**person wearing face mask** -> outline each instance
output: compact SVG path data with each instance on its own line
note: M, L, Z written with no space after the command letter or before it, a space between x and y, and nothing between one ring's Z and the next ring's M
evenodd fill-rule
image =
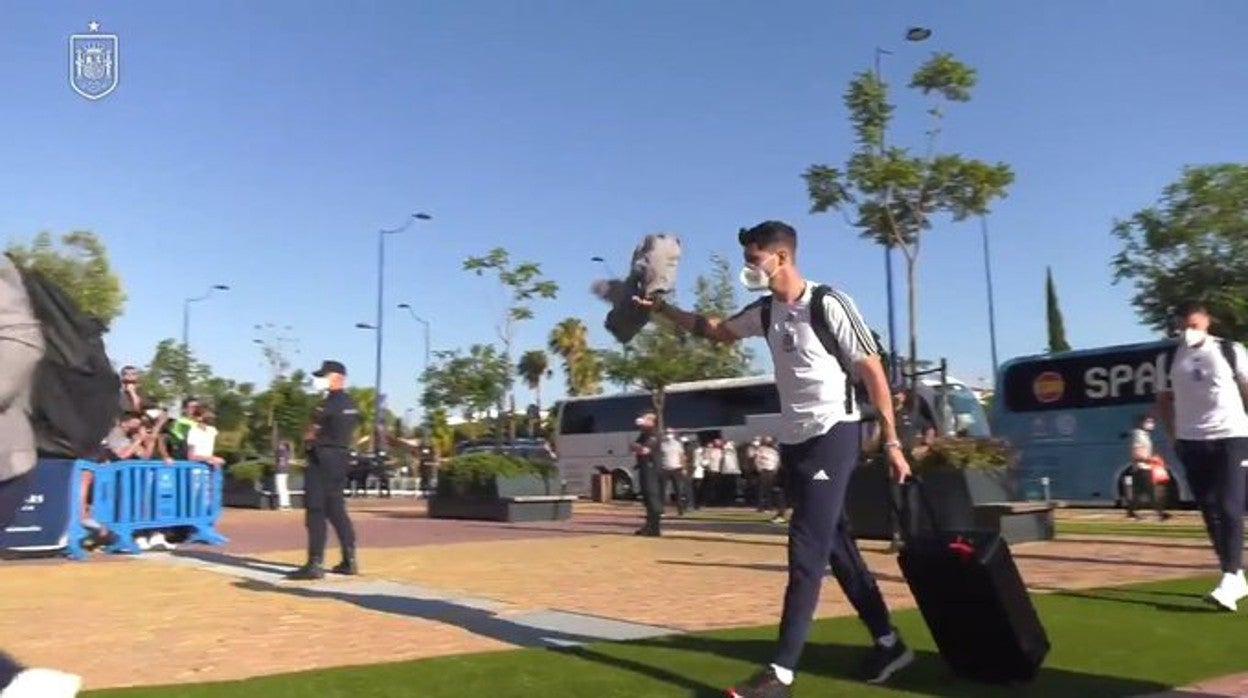
M1128 518L1139 519L1136 508L1145 499L1149 500L1155 509L1159 519L1166 520L1171 517L1165 510L1165 484L1168 480L1163 462L1155 453L1152 435L1156 423L1151 415L1145 414L1139 416L1131 433L1131 457L1132 467L1128 470L1127 514Z
M1236 611L1238 602L1248 596L1248 585L1243 572L1243 551L1246 474L1248 470L1248 414L1245 410L1244 394L1248 383L1248 356L1243 345L1210 334L1211 317L1205 305L1193 302L1182 305L1176 314L1180 338L1169 368L1168 384L1157 391L1157 414L1181 461L1221 567L1222 577L1217 587L1204 598L1213 605L1226 611Z
M817 604L824 574L830 563L836 579L875 641L861 671L864 681L880 684L915 658L892 625L888 608L848 529L845 502L849 480L859 460L861 410L851 391L856 378L867 386L893 476L900 483L910 475L898 438L888 378L880 358L880 348L851 299L843 293L805 280L796 265L797 235L793 228L779 221L767 221L737 235L746 259L740 280L751 290L771 293L724 320L681 310L659 299L634 299L637 304L661 313L685 330L712 341L729 342L760 336L768 339L782 408L778 427L788 504L793 508L788 534L789 577L783 604L779 646L771 664L728 692L736 698L787 698Z
M305 441L309 444L308 461L305 473L305 523L308 533L308 551L306 564L286 576L293 580L316 580L324 577L323 562L327 538L327 520L333 527L342 549L342 561L330 571L336 574L358 575L354 528L348 514L344 494L350 466L350 450L360 415L357 406L345 390L346 367L340 362L327 359L313 375L315 389L327 392L315 410L312 422L305 434Z

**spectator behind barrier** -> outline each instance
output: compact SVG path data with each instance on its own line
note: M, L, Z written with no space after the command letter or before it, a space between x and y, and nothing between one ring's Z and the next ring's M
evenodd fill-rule
M171 425L169 435L173 458L183 460L189 459L187 437L189 432L196 424L197 415L202 406L195 397L187 397L182 403L179 417Z
M144 401L138 388L139 372L135 366L127 365L122 368L119 373L120 384L119 403L121 413L141 411Z
M225 462L222 458L215 456L215 444L218 433L215 423L215 414L206 407L198 406L194 425L188 430L186 438L187 446L187 460L203 462L214 468L220 468Z

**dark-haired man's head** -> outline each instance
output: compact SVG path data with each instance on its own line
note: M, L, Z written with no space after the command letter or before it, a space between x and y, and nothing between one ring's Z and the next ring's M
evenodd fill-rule
M136 366L131 365L127 365L122 367L119 373L120 382L124 385L137 384L139 377L139 372Z
M795 266L797 243L797 232L788 224L778 221L766 221L751 228L739 230L738 240L742 247L745 266L741 273L741 281L749 289L758 291L769 290L780 290L801 280Z
M1212 319L1207 307L1199 301L1189 301L1180 305L1176 310L1175 316L1176 328L1184 342L1189 346L1199 346L1208 335Z

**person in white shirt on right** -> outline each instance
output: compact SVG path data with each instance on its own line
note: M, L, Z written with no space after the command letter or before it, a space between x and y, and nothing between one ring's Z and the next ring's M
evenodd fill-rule
M674 493L679 517L685 515L687 498L685 479L685 458L684 445L677 436L672 428L668 428L660 445L661 468L660 473L660 489L665 509L669 490Z
M1210 334L1211 317L1206 307L1199 303L1189 303L1180 307L1176 318L1183 336L1170 364L1168 385L1158 390L1158 415L1183 465L1223 573L1220 583L1205 599L1223 610L1236 611L1238 602L1248 596L1248 587L1243 570L1243 551L1246 474L1248 470L1248 418L1243 397L1248 381L1248 354L1242 344L1228 341Z

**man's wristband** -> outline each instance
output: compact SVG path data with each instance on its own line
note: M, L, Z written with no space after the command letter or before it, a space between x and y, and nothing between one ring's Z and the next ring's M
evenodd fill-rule
M885 450L890 449L901 449L903 444L898 440L891 440L886 442L882 445Z

